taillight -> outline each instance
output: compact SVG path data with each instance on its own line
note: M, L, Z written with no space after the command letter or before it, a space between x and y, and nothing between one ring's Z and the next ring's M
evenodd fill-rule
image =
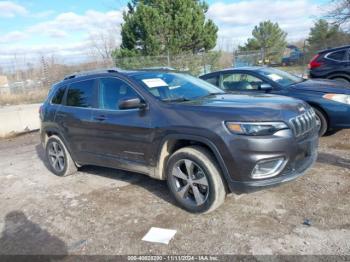
M323 63L316 60L321 56L318 54L314 56L310 62L308 66L309 69L312 69L320 67Z

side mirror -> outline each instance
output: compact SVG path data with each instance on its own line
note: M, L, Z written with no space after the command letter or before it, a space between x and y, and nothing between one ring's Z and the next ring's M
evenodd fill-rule
M260 89L264 91L268 91L272 90L272 86L270 84L266 83L262 83L260 86Z
M133 98L128 98L119 100L118 105L120 110L131 109L143 108L147 105L145 103L140 100L140 98L136 98L137 97Z

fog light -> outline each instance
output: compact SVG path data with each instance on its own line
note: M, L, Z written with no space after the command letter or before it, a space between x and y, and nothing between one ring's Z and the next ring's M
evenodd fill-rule
M255 179L261 179L275 176L276 175L283 169L286 163L286 160L282 157L280 158L270 159L266 160L262 160L257 163L252 173L252 178Z

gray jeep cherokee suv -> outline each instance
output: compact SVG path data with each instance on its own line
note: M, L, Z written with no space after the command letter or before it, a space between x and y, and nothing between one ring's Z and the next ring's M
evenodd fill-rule
M268 95L239 95L227 94L214 86L194 77L173 72L155 71L124 71L111 69L71 75L53 86L46 100L40 109L41 123L41 136L50 168L55 175L64 176L72 174L82 165L97 165L143 173L156 179L167 180L170 191L180 206L192 212L210 212L222 204L228 192L247 192L289 181L301 175L314 163L317 154L318 138L314 110L302 101L287 97Z

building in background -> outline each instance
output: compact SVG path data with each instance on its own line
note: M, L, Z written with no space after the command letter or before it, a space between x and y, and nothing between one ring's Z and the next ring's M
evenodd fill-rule
M5 75L0 75L0 95L4 94L8 94L10 93L10 89L7 76Z

